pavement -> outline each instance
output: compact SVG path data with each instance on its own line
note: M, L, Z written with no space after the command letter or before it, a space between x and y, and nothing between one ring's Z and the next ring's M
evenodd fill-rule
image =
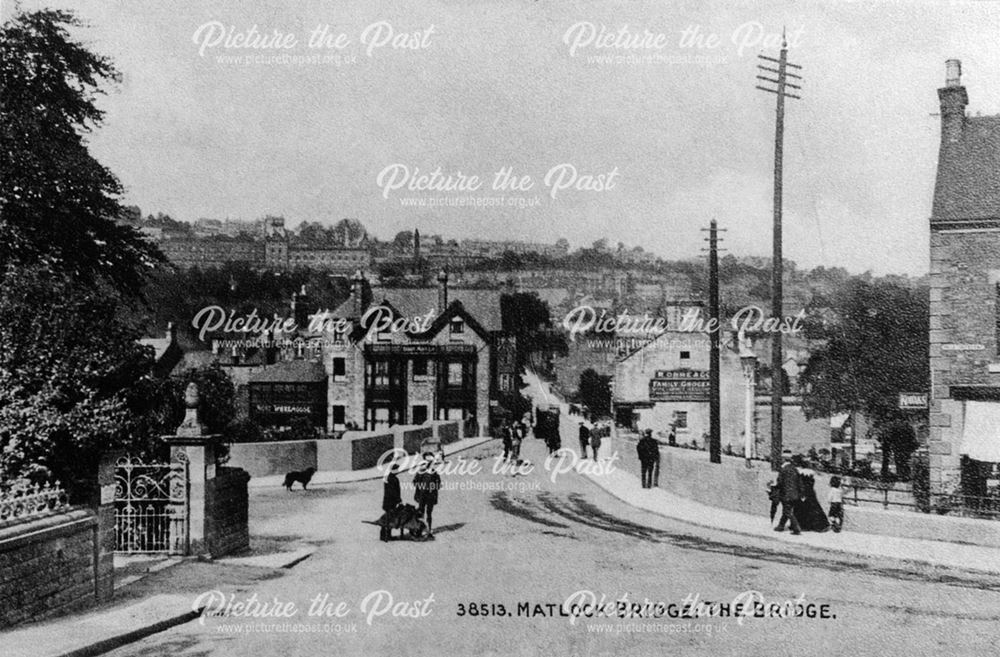
M764 538L779 542L810 546L816 549L930 565L963 571L1000 574L1000 549L958 543L857 533L846 530L838 534L804 532L800 535L774 532L770 523L762 522L762 517L710 506L657 488L644 490L637 476L619 467L613 469L603 468L595 472L582 472L583 476L610 494L632 506L666 517L702 527L725 531L740 535ZM552 405L560 405L564 448L574 449L577 420L570 416L568 405L549 389L548 384L529 372L527 394ZM613 436L603 442L600 456L604 459L614 452L619 439Z
M101 654L120 646L143 638L198 617L202 609L192 607L191 597L186 595L155 595L133 604L64 617L48 622L36 623L3 634L3 653L5 657L82 657Z

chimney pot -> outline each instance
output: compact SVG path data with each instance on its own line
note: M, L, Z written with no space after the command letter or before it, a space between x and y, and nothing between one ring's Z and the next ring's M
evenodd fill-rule
M957 59L950 59L946 61L946 87L957 87L961 86L961 61Z

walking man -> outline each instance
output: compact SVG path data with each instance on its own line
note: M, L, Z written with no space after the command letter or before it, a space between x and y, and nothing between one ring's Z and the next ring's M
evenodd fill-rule
M583 460L587 459L587 454L590 441L590 431L586 425L585 421L581 420L579 427L580 458Z
M659 449L657 442L652 436L652 429L646 429L642 438L638 441L637 446L638 457L641 465L641 479L643 488L652 488L654 485L654 473L659 463L660 458Z
M796 514L796 506L802 498L802 489L798 470L792 462L792 454L790 450L784 450L782 456L783 465L779 472L777 482L782 510L782 516L774 530L780 532L784 531L786 522L790 522L793 535L799 535L801 530Z
M397 474L400 465L394 463L390 468L389 472L385 478L383 490L382 510L385 512L383 517L384 521L380 531L380 541L389 541L391 538L391 526L395 509L402 502L400 484Z
M590 439L594 460L597 461L599 451L602 441L602 435L604 431L604 426L594 426L590 432Z
M432 540L433 536L432 526L433 522L433 510L438 501L438 491L441 485L441 480L434 463L435 454L428 452L423 455L424 460L420 465L413 481L415 492L414 499L418 506L418 516L426 521L428 530L427 537Z

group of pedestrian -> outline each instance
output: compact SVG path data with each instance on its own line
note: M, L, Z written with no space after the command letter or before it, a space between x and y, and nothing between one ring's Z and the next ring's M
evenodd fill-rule
M527 424L522 420L515 421L512 423L505 420L501 424L499 430L503 446L503 456L504 460L512 460L516 463L521 463L520 454L522 444L527 435Z
M585 419L579 423L578 436L580 447L580 459L588 459L588 447L592 450L593 460L597 460L603 437L606 432L604 427L597 425L591 425Z
M780 532L785 531L786 524L790 525L792 534L797 535L804 531L824 532L832 529L838 533L843 525L843 500L839 477L831 477L827 498L829 505L829 518L818 501L815 489L815 472L805 466L801 458L793 456L791 450L784 450L782 456L783 463L776 482L769 487L769 496L771 503L770 515L772 522L780 505L782 513L778 524L773 530Z
M396 462L392 465L384 481L382 507L384 514L381 520L380 541L391 541L391 531L394 527L404 529L414 521L425 524L426 532L421 534L428 539L433 540L433 511L438 502L438 492L441 486L441 479L438 471L435 453L425 452L413 478L414 500L417 506L414 512L412 506L403 503L398 473L400 468Z

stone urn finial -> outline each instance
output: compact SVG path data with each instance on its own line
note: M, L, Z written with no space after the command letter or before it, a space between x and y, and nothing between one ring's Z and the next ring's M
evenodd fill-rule
M198 416L199 396L198 387L196 383L192 382L186 387L184 395L185 415L182 424L178 427L176 435L187 437L199 436L203 435L203 427Z
M186 388L184 399L186 408L197 408L199 401L199 394L197 384L194 382L190 382Z

